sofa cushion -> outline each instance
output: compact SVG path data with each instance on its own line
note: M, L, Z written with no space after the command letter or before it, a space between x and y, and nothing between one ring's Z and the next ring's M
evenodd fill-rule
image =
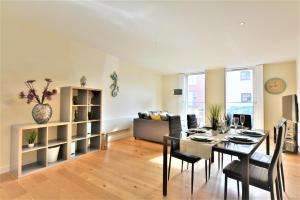
M150 117L148 113L145 113L139 112L138 115L140 119L150 119Z
M161 116L159 115L157 115L151 114L150 117L152 120L161 120Z

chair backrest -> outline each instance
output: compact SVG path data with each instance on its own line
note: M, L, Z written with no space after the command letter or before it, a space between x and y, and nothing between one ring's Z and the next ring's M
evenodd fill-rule
M277 176L277 169L282 152L283 147L284 139L286 132L286 120L280 120L278 123L278 136L276 142L274 153L275 154L273 154L268 173L269 179L273 184Z
M188 129L195 128L197 128L197 119L195 114L188 114L187 117L187 125Z
M180 116L170 116L169 119L169 136L177 138L181 138L181 133L182 129ZM179 143L178 141L172 141L171 146L171 153L176 150L178 150L180 148Z
M244 127L246 127L250 129L252 129L252 124L251 115L241 114L233 114L233 118L236 117L238 117L239 119L239 125L241 125L240 118L240 116L242 115L246 116L245 117Z

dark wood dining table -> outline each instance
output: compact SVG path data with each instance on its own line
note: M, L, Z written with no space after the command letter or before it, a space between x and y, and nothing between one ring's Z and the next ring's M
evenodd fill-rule
M214 152L219 152L235 156L237 156L242 163L242 199L245 200L249 199L249 160L251 156L258 148L262 144L265 139L266 141L266 154L270 155L270 136L268 130L264 130L264 135L259 139L257 143L253 144L239 144L228 141L223 141L218 143L212 147L212 152L211 161L214 162ZM163 196L167 196L167 179L168 173L167 175L168 164L167 160L168 152L168 144L170 144L170 141L180 141L180 138L176 138L169 136L164 136L163 145Z

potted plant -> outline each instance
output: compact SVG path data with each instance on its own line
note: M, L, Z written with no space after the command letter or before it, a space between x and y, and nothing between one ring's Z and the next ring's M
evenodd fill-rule
M25 139L28 145L28 148L33 148L34 147L34 143L36 139L37 135L35 131L34 130L32 131L27 134Z
M42 97L41 97L37 94L37 90L34 88L34 84L35 80L29 80L25 82L25 84L28 88L28 92L26 93L22 90L19 95L21 99L26 99L27 104L29 104L32 102L38 103L33 107L32 111L32 115L35 122L39 124L43 124L47 123L50 119L52 115L52 110L51 106L47 103L45 103L46 100L50 101L52 98L52 96L57 94L57 89L49 90L49 85L51 84L52 80L46 77L45 82L46 80L46 85L42 93Z
M212 133L213 135L217 135L218 131L217 132L220 120L221 112L221 106L216 104L215 104L210 107L209 112L210 113L209 117L208 117L211 124L212 129Z

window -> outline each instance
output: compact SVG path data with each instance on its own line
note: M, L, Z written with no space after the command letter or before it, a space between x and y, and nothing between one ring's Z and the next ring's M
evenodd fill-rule
M241 102L244 103L250 103L251 101L251 93L241 93Z
M195 74L187 75L187 102L186 106L187 110L187 114L196 114L197 119L200 126L204 126L205 124L205 75L206 74L203 73L199 74Z
M240 78L241 82L243 80L250 80L251 75L250 71L240 71Z
M248 69L250 70L245 70L227 71L226 74L226 113L231 115L236 114L248 114L252 116L253 116L254 109L253 98L253 70Z

